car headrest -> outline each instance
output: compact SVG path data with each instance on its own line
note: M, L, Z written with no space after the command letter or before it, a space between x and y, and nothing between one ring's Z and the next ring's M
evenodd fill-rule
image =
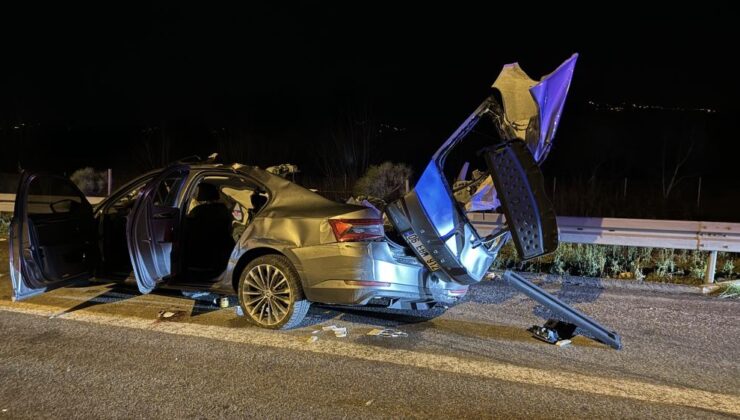
M218 201L220 198L219 189L214 185L206 183L200 183L198 186L198 190L196 198L197 201Z
M267 198L255 192L251 196L251 202L252 208L254 211L258 211L266 204L267 200Z

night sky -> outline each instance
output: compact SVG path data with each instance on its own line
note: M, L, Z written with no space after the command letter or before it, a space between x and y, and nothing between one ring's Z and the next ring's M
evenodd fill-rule
M0 172L14 172L20 166L69 172L82 166L112 167L122 173L133 172L131 150L147 129L164 127L174 144L173 157L213 152L218 132L243 133L271 146L247 163L265 164L292 161L309 171L315 170L318 148L341 116L359 110L399 132L376 148L372 160L407 161L418 170L434 149L491 92L489 88L503 64L516 61L534 78L539 78L576 51L580 56L560 130L549 165L552 173L567 173L591 157L577 151L610 140L610 150L631 149L625 167L638 168L654 164L658 138L648 151L638 149L653 137L636 135L632 145L605 135L584 135L583 130L597 113L590 104L637 104L680 109L713 109L713 115L690 111L661 111L658 117L636 115L638 123L606 118L599 132L610 132L609 124L626 124L639 135L641 123L651 127L694 118L711 127L703 138L702 159L713 163L696 165L696 170L722 179L740 151L732 122L737 111L734 32L737 25L722 8L645 10L636 8L592 11L590 18L577 17L585 11L483 8L477 6L399 8L362 2L346 9L313 3L272 7L251 5L238 10L219 9L205 3L198 7L100 8L65 4L9 10L4 5L1 44L4 58L0 71L0 140L3 144Z

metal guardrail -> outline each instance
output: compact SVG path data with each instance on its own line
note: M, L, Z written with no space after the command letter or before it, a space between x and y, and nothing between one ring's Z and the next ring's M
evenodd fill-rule
M740 252L740 223L638 219L574 217L557 217L561 242L570 243L616 245L643 247L656 247L710 251ZM485 235L503 226L505 220L502 214L490 213L467 213L468 217L479 232Z
M557 217L560 242L568 243L612 245L682 249L709 251L707 270L705 279L709 283L713 282L716 268L717 251L740 253L740 223L709 222L699 221L683 221L611 218ZM502 227L505 221L503 214L489 213L468 213L468 217L479 232L485 235Z
M0 194L0 212L8 212L13 213L14 209L15 194Z
M7 212L12 213L14 210L15 194L0 194L0 212ZM88 196L87 199L93 205L98 203L106 197Z

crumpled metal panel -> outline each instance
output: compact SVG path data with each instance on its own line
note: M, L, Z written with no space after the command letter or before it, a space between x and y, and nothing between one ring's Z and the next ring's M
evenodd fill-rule
M329 303L354 304L364 304L373 298L385 297L407 301L426 301L451 302L455 293L449 291L463 288L444 277L431 273L418 261L402 263L395 259L387 242L375 242L335 243L295 249L296 255L303 265L306 296L311 300ZM346 280L374 281L386 284L382 286L365 286L348 284Z
M554 137L557 129L569 88L578 54L574 54L552 73L544 77L541 82L534 86L530 90L532 96L537 103L539 110L538 141L536 149L533 153L536 161L540 163L544 160L549 152L552 140Z
M505 65L493 85L501 93L506 122L517 137L525 141L538 164L542 163L549 153L559 122L572 77L578 54L574 54L553 72L545 76L538 82L530 78L521 68L517 62ZM496 209L500 204L490 175L480 185L466 205L466 211L482 211Z
M242 255L248 251L260 248L269 248L281 253L289 258L305 282L304 287L306 294L310 295L310 289L318 273L323 271L340 279L367 279L373 277L371 256L366 253L365 258L351 258L354 264L350 266L340 263L348 250L346 245L336 243L336 239L328 222L329 218L365 219L372 218L381 219L381 214L377 209L335 202L321 196L288 180L255 167L243 166L235 169L262 184L268 191L269 199L264 208L243 232L231 257L226 276L231 277L237 263Z
M541 163L547 155L558 125L570 84L578 54L574 54L553 72L545 76L538 82L530 78L521 68L518 63L505 65L492 87L496 88L502 95L505 116L506 120L518 137L525 140L537 162Z
M490 210L500 207L501 203L497 196L492 178L489 174L480 184L470 199L465 205L465 210L469 212Z
M438 168L437 162L431 161L425 169L414 188L414 190L423 206L427 216L441 237L455 229L455 221L451 216L455 211L455 205L454 201L451 197L443 175Z
M365 209L365 207L341 203L330 200L290 181L257 168L244 166L240 170L261 183L273 192L265 209L260 213L260 217L268 217L273 218L280 217L303 218L301 217L316 218L327 217L327 215L337 215Z
M501 93L506 121L512 128L517 138L526 139L528 130L533 123L537 123L536 117L538 111L537 104L529 92L530 88L538 83L529 77L521 68L518 63L511 63L504 66L492 87L496 89ZM533 139L536 140L536 133Z
M460 285L450 282L440 274L433 275L417 260L402 262L396 259L387 241L337 243L327 218L382 218L378 209L334 202L287 180L254 167L242 166L235 169L264 185L269 191L270 199L263 209L244 231L230 259L224 283L229 284L240 257L246 252L258 248L274 249L289 258L301 276L306 296L314 301L348 304L364 304L371 298L382 297L412 301L426 301L433 300L446 302L460 295L448 291L460 289ZM375 281L389 283L387 287L369 287L347 284L344 280Z
M240 242L262 238L267 242L283 244L280 248L300 247L337 242L326 219L333 217L338 217L354 219L369 218L381 218L381 214L377 209L335 202L325 198L284 178L269 173L260 169L246 166L238 169L263 184L270 192L269 200L265 207L247 228L242 236Z

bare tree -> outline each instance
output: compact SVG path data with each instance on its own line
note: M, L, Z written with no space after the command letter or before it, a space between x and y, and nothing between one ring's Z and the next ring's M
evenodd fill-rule
M688 161L691 156L694 146L694 137L692 132L690 144L683 151L679 144L675 154L675 158L671 164L667 163L667 140L665 137L663 143L661 160L662 190L663 198L668 198L677 185L690 175L680 175L682 169Z
M368 111L365 109L359 112L349 112L341 117L330 132L328 141L323 142L319 152L319 163L325 177L335 180L341 180L342 188L347 189L367 170L371 160L372 149L379 139L380 132L378 123L373 119Z
M412 172L408 165L401 163L384 162L379 165L371 165L362 177L358 179L353 188L354 195L363 196L371 196L381 199L387 203L403 195L405 183L411 176Z
M249 136L241 131L234 132L234 130L226 129L216 129L211 132L216 140L216 150L223 162L254 163L248 153L253 152L250 144Z
M85 195L105 195L107 183L107 171L97 171L91 167L85 167L74 171L70 177L70 179Z
M159 126L147 127L142 130L138 143L134 149L134 158L139 165L147 169L153 169L166 166L171 162L171 140L163 123Z

